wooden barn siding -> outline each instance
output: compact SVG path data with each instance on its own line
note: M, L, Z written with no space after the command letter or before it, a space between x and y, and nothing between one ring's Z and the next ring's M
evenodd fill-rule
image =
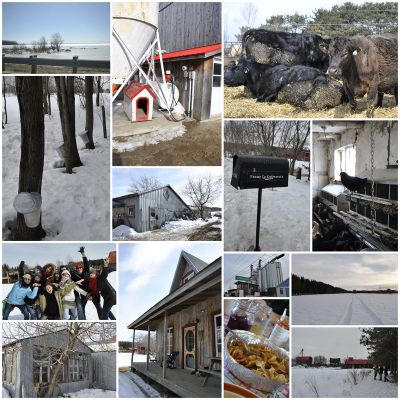
M92 353L93 365L93 382L96 387L107 390L116 390L116 352L98 352Z
M16 359L15 366L12 367L16 369L16 373L15 380L14 384L3 382L3 386L7 389L11 396L12 397L20 397L22 396L21 389L21 375L19 371L19 367L21 364L21 345L22 344L18 343L12 346L15 348L16 354Z
M213 2L180 3L176 2L164 8L168 3L160 3L159 24L160 38L162 49L167 52L171 52L214 44L221 43L221 3Z
M140 228L139 209L139 199L136 195L136 197L127 198L122 200L125 205L123 214L124 224L133 228L138 232L142 232L138 229ZM128 216L128 208L134 206L135 206L135 217L132 217Z
M45 343L46 346L57 347L63 347L67 341L65 332L61 332L58 334L54 334L23 340L21 347L21 354L19 367L21 383L21 391L24 391L26 397L36 397L36 391L33 386L33 347L36 343L39 345ZM93 371L91 355L91 351L79 341L75 347L75 350L89 355L88 359L89 379L83 381L67 383L59 383L58 385L62 393L78 391L89 387L92 381L92 373Z
M165 222L169 221L174 217L174 213L180 214L188 210L175 193L168 188L160 188L160 189L140 195L139 198L139 215L140 219L137 231L142 232L149 230L149 223L150 207L156 207L157 209L158 220L157 223L160 228ZM163 194L164 190L168 190L170 196L167 201Z
M219 294L187 308L177 313L167 316L167 327L174 326L174 351L179 351L177 366L183 368L183 327L190 324L195 324L198 318L197 329L197 363L198 367L203 367L208 365L210 357L215 356L214 332L213 325L213 315L221 312L221 299ZM157 353L157 360L161 360L163 351L163 330L164 324L162 320L157 329L157 339L156 343ZM200 311L205 309L205 313Z

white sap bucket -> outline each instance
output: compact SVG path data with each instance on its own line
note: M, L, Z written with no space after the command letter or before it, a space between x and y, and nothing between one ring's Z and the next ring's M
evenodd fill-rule
M85 145L88 143L89 143L89 139L87 134L88 130L87 132L86 130L79 133L79 136Z
M25 223L29 228L34 228L38 226L40 222L41 209L42 199L41 194L34 192L31 193L27 192L21 192L15 197L13 205L17 212L24 215Z
M65 161L65 153L64 144L63 142L59 142L53 145L53 149L57 152L61 160Z

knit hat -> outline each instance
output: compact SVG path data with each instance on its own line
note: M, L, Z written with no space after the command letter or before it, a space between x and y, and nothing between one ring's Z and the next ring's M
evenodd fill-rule
M66 269L62 271L62 275L65 276L63 275L68 275L70 278L71 276L70 272Z
M29 274L24 274L23 277L23 279L27 279L32 280L32 276Z
M78 263L75 265L75 269L83 268L82 263Z

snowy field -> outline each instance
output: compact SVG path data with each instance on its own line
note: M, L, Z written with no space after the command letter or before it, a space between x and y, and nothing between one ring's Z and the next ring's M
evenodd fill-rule
M118 368L123 367L130 367L131 363L131 353L129 352L119 352L118 355ZM133 362L146 362L147 355L143 354L134 354Z
M92 321L98 320L97 312L95 307L91 301L88 301L85 310L87 320L94 320ZM9 317L9 320L21 320L24 318L18 308L14 308ZM113 287L117 290L116 280L117 276L117 272L111 272L108 276L108 280ZM7 295L11 291L13 284L2 284L2 290L3 300ZM112 309L113 314L117 317L117 313L116 306L113 306ZM103 299L101 299L101 304L103 304Z
M310 184L303 175L302 180L296 180L294 176L289 175L289 186L285 188L264 189L262 195L261 223L260 232L260 246L262 251L308 251L310 247ZM255 246L257 206L257 189L237 190L230 184L232 173L232 159L225 158L224 167L224 198L225 208L224 215L225 219L224 232L224 247L226 251L246 251Z
M110 140L103 138L101 112L94 106L94 139L96 150L85 150L82 140L77 136L78 149L83 166L74 169L74 174L62 173L66 168L54 168L53 164L60 159L53 146L63 141L62 137L59 113L55 94L51 97L52 117L45 115L45 155L42 188L42 224L47 234L44 240L70 241L101 240L110 240L110 221L109 217L110 207ZM7 97L8 123L2 133L3 147L3 192L2 196L3 206L3 239L6 239L11 225L16 218L16 213L13 207L13 201L18 192L18 180L20 157L20 128L18 102L15 95ZM85 124L85 110L80 108L80 101L76 95L75 104L76 134L84 130ZM106 106L107 131L109 136L109 107ZM104 100L107 105L109 96L104 94Z
M137 240L135 241L152 240L164 241L169 240L190 240L190 236L196 233L197 229L204 227L208 224L213 223L212 226L221 230L221 220L215 217L205 221L201 219L193 220L180 220L167 222L162 228L156 230L139 233L132 228L125 225L121 225L114 229L113 230L113 240L126 241Z
M292 301L292 323L300 325L397 325L398 306L397 302L398 298L397 294L392 294L360 293L356 294L348 293L338 294L312 295L293 296Z
M116 396L116 391L107 390L99 389L85 389L78 391L64 394L63 397L74 398L115 398Z
M320 397L325 398L329 397L338 398L350 397L359 398L397 398L397 392L398 388L397 384L389 382L385 382L373 379L373 373L372 369L351 370L330 368L314 368L292 367L292 396L301 398Z

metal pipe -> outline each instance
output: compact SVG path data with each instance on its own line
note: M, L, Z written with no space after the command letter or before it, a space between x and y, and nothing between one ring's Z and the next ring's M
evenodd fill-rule
M163 377L165 380L166 376L166 362L167 356L166 347L167 333L168 335L167 328L167 311L164 311L164 325L163 344Z
M135 345L135 333L136 329L133 330L132 345L131 361L131 368L133 364L134 353Z
M146 367L147 372L149 369L150 353L150 325L148 325L148 329L147 346L147 350Z
M160 60L160 64L162 73L162 77L164 85L166 85L165 75L163 62L162 53L161 45L160 44L159 31L157 28L156 32L158 47Z
M260 187L258 190L258 197L257 216L256 237L256 242L255 251L260 251L259 238L260 225L261 209L262 194L262 190Z

